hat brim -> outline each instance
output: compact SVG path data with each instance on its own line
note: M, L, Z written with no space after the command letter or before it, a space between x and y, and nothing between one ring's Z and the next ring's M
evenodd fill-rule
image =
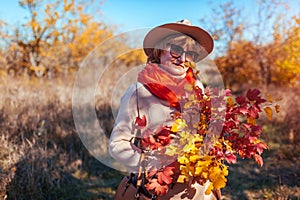
M144 39L143 45L144 51L147 56L151 55L157 42L166 37L173 34L184 34L192 38L197 42L204 48L204 52L201 52L196 62L198 62L203 59L210 53L212 52L214 45L213 39L209 33L203 29L200 28L200 27L182 24L176 23L168 23L170 24L165 24L154 28L148 32Z

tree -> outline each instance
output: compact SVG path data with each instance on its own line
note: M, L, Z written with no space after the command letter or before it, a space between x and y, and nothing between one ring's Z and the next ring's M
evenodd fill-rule
M215 13L214 18L204 18L199 20L206 25L209 31L212 35L215 41L216 45L216 51L218 55L223 55L227 53L231 49L234 42L239 41L242 37L246 26L245 21L242 16L242 9L236 7L232 0L218 5L212 9L212 13Z
M264 0L258 0L257 22L252 25L254 30L253 35L253 41L256 45L256 53L255 51L256 63L258 64L260 71L261 85L267 86L271 84L273 79L273 72L275 68L275 63L274 61L278 59L280 47L280 43L278 43L278 33L276 27L285 25L281 22L282 16L280 12L280 8L288 9L288 6L280 0L270 0L272 1ZM273 30L273 36L272 33L272 28Z
M230 50L223 56L218 57L214 60L224 78L225 87L233 89L231 90L236 93L241 92L243 84L250 84L255 85L260 82L258 71L258 67L255 63L255 59L254 55L255 55L256 48L255 44L249 41L241 40L236 42L232 42Z
M282 54L281 58L276 60L276 72L275 81L282 84L289 84L293 85L295 84L299 84L300 74L300 21L300 17L295 16L289 28L286 29L286 37L280 37L280 41L282 42L281 48L281 52Z
M241 14L246 13L240 8L235 7L233 1L226 2L220 5L217 10L214 11L215 15L215 18L209 19L204 19L209 26L208 30L212 33L217 44L217 55L215 60L223 76L226 87L233 87L235 84L240 86L243 81L247 84L258 84L263 86L267 86L275 81L276 65L277 60L282 59L282 43L280 40L280 36L282 33L282 28L285 24L284 19L280 13L282 6L287 6L279 0L265 1L267 0L259 0L257 3L257 9L253 11L255 17L253 21L248 20Z
M239 84L243 81L246 81L243 75L239 73L245 65L243 62L245 60L242 56L248 57L247 52L244 52L244 49L239 47L246 46L251 48L251 44L246 42L242 40L245 29L247 26L245 20L243 20L242 13L243 13L241 8L236 7L233 1L227 1L227 2L220 4L214 8L212 10L216 17L209 19L205 18L200 20L202 23L207 25L209 31L212 35L215 41L215 49L216 55L215 62L219 69L223 77L224 85L228 88L232 88L235 84ZM239 44L240 40L242 42ZM239 51L242 50L243 52Z
M10 56L6 61L10 65L9 70L16 71L24 71L31 75L31 71L37 76L51 75L59 73L66 74L70 71L76 71L81 61L99 44L114 35L114 28L107 25L102 21L101 13L98 12L101 10L101 3L94 2L93 0L85 1L63 0L65 1L55 0L46 2L42 0L21 0L19 5L28 11L29 15L28 20L7 37L7 50ZM126 46L125 39L120 41L112 47L104 48L102 53L106 53L109 48L121 48ZM15 54L18 54L18 58L16 58ZM139 57L129 59L139 59Z

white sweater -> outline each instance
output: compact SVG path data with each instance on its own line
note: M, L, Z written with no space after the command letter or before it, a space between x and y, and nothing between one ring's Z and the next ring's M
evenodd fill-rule
M138 88L139 108L140 116L146 115L147 125L142 131L146 129L156 130L160 126L172 125L174 121L171 118L170 113L176 109L171 107L170 107L168 102L160 99L155 96L139 82L129 87L122 98L119 110L111 136L109 149L112 157L126 166L129 172L137 172L140 158L140 150L138 149L130 142L131 138L135 136L132 132L135 120L138 115L137 110L137 102L136 87ZM212 194L208 195L203 194L209 184L208 182L204 187L198 184L194 184L190 187L186 184L175 184L173 188L161 199L215 199ZM148 163L156 163L157 157L153 156L148 158ZM202 84L199 82L196 84L203 88ZM172 163L163 163L167 165Z

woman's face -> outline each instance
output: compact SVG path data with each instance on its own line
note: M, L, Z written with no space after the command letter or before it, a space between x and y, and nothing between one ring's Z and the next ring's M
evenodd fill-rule
M160 66L166 71L170 74L174 76L180 76L185 74L188 69L189 68L184 65L185 60L184 55L181 56L177 58L172 57L169 51L163 51L161 52L160 61Z
M189 68L183 64L188 61L192 61L196 59L198 54L194 51L188 47L190 45L184 45L185 47L175 44L170 43L169 45L168 43L166 50L161 51L160 58L160 62L161 68L162 68L169 73L174 76L181 76L185 75L188 69Z

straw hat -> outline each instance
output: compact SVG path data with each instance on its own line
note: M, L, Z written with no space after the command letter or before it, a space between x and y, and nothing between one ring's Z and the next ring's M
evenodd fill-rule
M176 23L172 23L164 24L154 28L148 32L144 39L143 45L144 51L148 57L150 55L154 49L156 43L162 39L170 35L175 34L180 34L178 33L184 34L191 37L196 41L204 48L205 52L200 52L199 55L200 55L196 62L200 61L201 60L207 56L208 54L212 52L214 44L213 40L209 33L203 29L199 27L195 26L193 26L189 20L184 19L184 20L177 21Z

